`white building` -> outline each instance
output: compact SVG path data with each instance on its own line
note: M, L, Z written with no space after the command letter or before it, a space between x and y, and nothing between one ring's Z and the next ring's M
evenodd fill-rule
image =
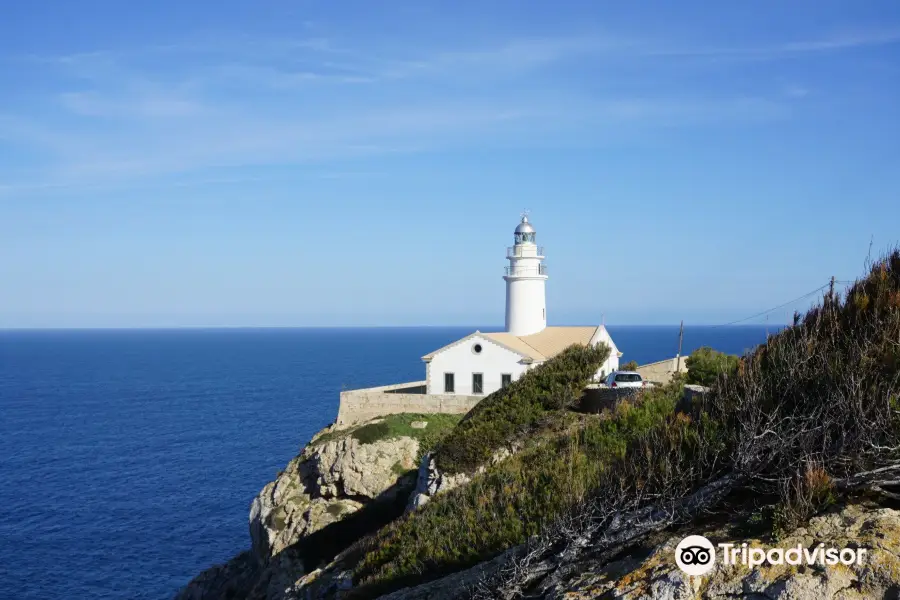
M504 278L506 282L506 331L494 333L475 332L423 357L426 367L426 385L428 394L487 395L516 379L527 370L551 358L572 344L608 344L611 349L610 356L596 374L598 380L617 368L621 354L604 326L547 327L545 286L547 278L543 249L536 245L536 231L524 215L515 232L515 245L507 249L508 266Z

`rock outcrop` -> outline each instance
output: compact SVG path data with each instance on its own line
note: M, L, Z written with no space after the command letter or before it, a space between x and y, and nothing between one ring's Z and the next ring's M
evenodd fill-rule
M365 444L349 435L318 443L314 440L299 456L292 460L273 482L268 483L252 502L250 512L250 529L253 551L263 562L306 536L356 511L371 501L394 499L392 494L403 488L397 481L402 475L415 467L419 443L414 438L404 437L377 441Z
M193 579L177 596L177 600L210 600L224 598L248 598L264 600L279 600L308 570L296 553L285 551L305 537L356 512L367 505L380 502L405 501L397 494L408 494L414 483L419 441L411 437L395 437L364 443L353 436L353 430L336 431L327 428L317 434L300 455L294 458L276 478L265 486L251 503L249 519L252 550L241 553L226 563L208 569Z
M763 565L752 569L743 565L724 565L720 560L711 572L702 577L690 577L681 572L675 564L674 551L681 537L673 537L654 549L646 558L640 559L628 556L604 565L593 565L588 561L576 565L576 575L547 591L544 598L575 600L594 598L724 599L739 598L756 598L760 600L855 600L896 597L900 591L900 510L849 505L840 510L811 519L809 524L775 543L751 539L732 540L738 548L745 542L759 548L814 548L820 543L836 548L866 548L866 558L857 565Z
M422 506L438 493L445 493L455 488L468 483L472 478L473 474L461 473L446 473L439 470L431 454L423 456L418 469L415 489L410 495L407 510L413 510ZM494 465L508 458L520 450L522 446L517 444L510 447L503 447L494 453L489 464ZM476 470L475 474L484 472L488 467L482 466Z
M471 480L470 476L464 473L456 474L446 474L439 471L431 454L426 454L421 460L417 476L416 486L409 499L408 510L412 510L421 507L434 496L448 491Z

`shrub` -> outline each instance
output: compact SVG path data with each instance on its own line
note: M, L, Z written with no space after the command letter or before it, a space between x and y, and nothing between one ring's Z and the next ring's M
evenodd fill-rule
M783 482L780 491L780 500L774 510L773 525L773 530L777 537L789 532L805 522L812 516L834 503L836 498L834 481L820 464L814 463L807 463L805 470L798 472L796 476Z
M580 397L584 388L609 356L609 347L605 345L592 346L573 345L543 364L523 374L518 380L490 395L476 405L438 447L435 454L436 463L442 471L450 473L469 472L488 462L496 450L527 434L546 413L573 405Z
M730 375L736 371L740 360L738 356L725 354L708 347L701 347L693 352L686 360L688 383L709 386L713 384L721 374Z
M639 367L638 363L634 360L631 360L620 366L620 370L627 371L636 371Z
M706 411L727 426L732 432L740 467L755 480L752 487L760 492L783 498L785 485L805 471L807 464L817 464L836 480L900 457L900 421L892 403L900 391L900 306L896 300L900 285L900 252L895 251L872 266L870 272L852 286L845 299L833 291L825 294L820 305L795 318L795 325L775 335L739 363L736 376L722 379L703 402Z

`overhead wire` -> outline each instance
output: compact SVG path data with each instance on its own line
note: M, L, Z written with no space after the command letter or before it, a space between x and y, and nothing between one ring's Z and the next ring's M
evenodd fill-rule
M756 314L727 323L713 326L713 328L717 328L729 326L744 322L756 318L760 317L805 299L816 294L829 287L832 283L830 280L829 282L797 298Z

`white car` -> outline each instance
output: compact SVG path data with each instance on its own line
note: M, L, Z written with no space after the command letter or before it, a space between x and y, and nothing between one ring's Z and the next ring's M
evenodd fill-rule
M646 386L646 384L639 373L632 371L613 371L605 380L606 385L610 388L641 388Z

